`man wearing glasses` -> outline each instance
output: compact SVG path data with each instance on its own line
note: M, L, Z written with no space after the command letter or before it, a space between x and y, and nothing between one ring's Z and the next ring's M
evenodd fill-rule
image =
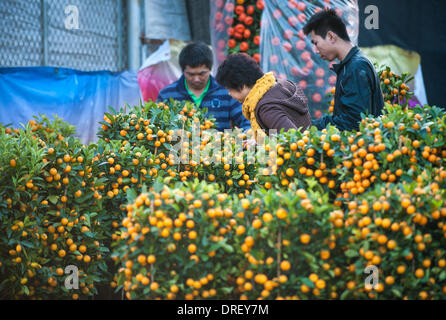
M218 84L214 78L210 73L213 63L213 57L211 49L204 42L194 42L184 47L179 56L179 63L183 73L180 79L162 89L159 94L157 100L158 102L167 101L171 98L181 101L193 101L199 108L208 108L208 114L212 114L216 119L216 126L219 131L233 127L238 127L246 130L250 128L250 122L243 116L241 104L230 96L227 90Z

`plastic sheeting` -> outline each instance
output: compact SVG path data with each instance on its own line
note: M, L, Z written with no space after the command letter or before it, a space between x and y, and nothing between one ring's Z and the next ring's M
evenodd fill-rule
M92 72L84 72L71 69L47 67L29 68L0 68L0 122L4 125L9 124L18 127L39 114L44 114L50 117L56 115L76 127L76 135L85 144L97 140L96 134L99 127L98 122L103 120L104 112L108 112L108 106L119 109L127 103L132 106L139 105L140 97L140 91L138 85L136 72L111 73L106 71Z
M144 101L150 100L155 101L160 90L171 83L177 80L181 75L181 69L174 63L172 61L170 45L167 39L154 53L149 56L140 69L138 73L138 81Z
M304 35L303 28L309 18L318 11L328 7L334 8L343 19L347 26L347 30L353 44L357 44L359 25L359 16L357 0L269 0L264 2L264 8L262 16L260 33L261 37L259 53L261 57L260 64L264 72L272 71L277 78L290 80L300 84L309 100L309 107L313 118L319 118L328 108L328 104L331 99L327 94L336 82L336 74L329 69L330 63L322 59L314 51L310 37ZM211 40L214 51L215 60L217 66L225 59L228 53L227 45L229 37L226 30L233 25L234 8L236 4L234 0L210 0L211 6Z
M216 70L220 64L224 61L227 55L228 51L227 42L228 44L229 34L225 31L232 26L234 19L234 0L210 0L210 17L211 39L211 44L213 48L214 58L214 69Z
M356 0L319 0L303 1L291 0L287 1L275 0L265 1L265 8L263 12L261 24L261 41L260 46L261 66L264 71L272 71L277 78L290 80L300 84L308 98L310 111L314 118L320 117L323 111L328 110L328 104L331 99L327 94L336 82L336 74L328 69L331 64L315 53L310 37L304 35L303 28L309 18L315 13L327 7L334 8L347 25L347 31L353 44L357 44L359 25L358 5Z

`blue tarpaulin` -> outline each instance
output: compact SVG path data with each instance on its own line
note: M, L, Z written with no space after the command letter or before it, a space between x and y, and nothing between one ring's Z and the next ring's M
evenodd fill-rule
M100 126L98 122L103 120L104 112L109 112L109 106L118 110L126 104L131 106L138 105L141 98L140 90L137 79L137 72L127 71L116 73L105 71L85 72L66 68L44 67L19 67L15 68L0 68L0 124L11 124L15 127L20 127L21 123L25 124L35 115L44 114L52 118L52 115L56 115L76 127L76 135L85 144L97 140L96 134Z

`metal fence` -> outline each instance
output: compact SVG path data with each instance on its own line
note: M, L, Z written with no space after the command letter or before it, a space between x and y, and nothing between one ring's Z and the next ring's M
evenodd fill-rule
M127 68L127 13L124 0L0 0L0 66L5 67L28 66L47 66L64 67L87 71L97 70L120 71Z

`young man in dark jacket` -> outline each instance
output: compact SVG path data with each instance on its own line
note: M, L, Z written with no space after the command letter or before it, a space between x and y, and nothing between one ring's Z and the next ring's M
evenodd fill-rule
M192 101L200 108L208 108L208 114L212 114L216 119L216 126L218 130L230 129L232 125L246 130L250 127L250 123L243 115L240 103L230 97L226 89L219 85L215 80L210 73L213 63L213 58L211 49L204 42L195 42L184 47L179 56L179 63L182 69L183 74L180 79L164 88L160 92L156 101L166 101L171 98L181 101Z
M358 130L361 119L361 113L376 117L382 114L382 109L384 106L384 102L379 80L375 70L372 64L360 50L357 46L352 46L344 23L333 9L318 12L309 19L303 30L306 35L310 34L312 43L315 45L318 54L325 60L332 61L337 59L341 62L333 66L332 70L337 74L337 78L334 102L335 100L333 115L326 115L312 122L319 129L325 128L329 123L336 126L339 130Z
M278 133L281 129L290 130L288 129L304 130L311 126L311 119L307 105L308 101L301 88L296 84L290 81L276 80L272 73L268 73L264 74L260 67L255 60L245 53L237 53L231 55L219 66L216 78L221 85L228 89L229 94L235 99L243 104L243 113L246 118L250 120L252 129L256 132L260 129L269 133L268 129L275 129Z

